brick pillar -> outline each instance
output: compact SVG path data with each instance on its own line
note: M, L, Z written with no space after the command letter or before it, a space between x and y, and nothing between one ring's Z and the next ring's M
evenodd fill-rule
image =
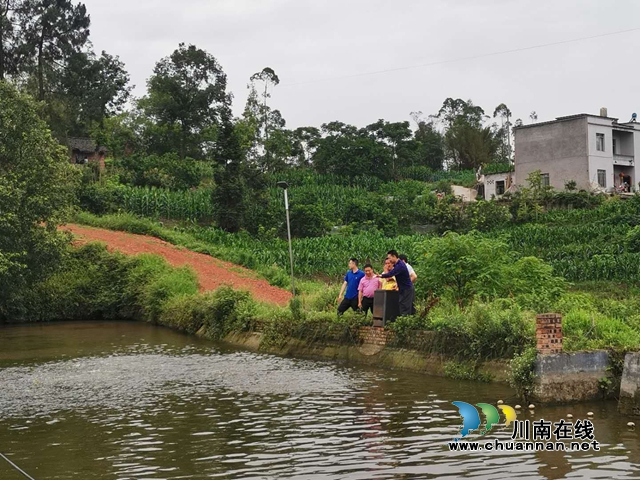
M562 353L563 350L562 315L554 313L536 315L536 328L537 350L539 354L549 354Z

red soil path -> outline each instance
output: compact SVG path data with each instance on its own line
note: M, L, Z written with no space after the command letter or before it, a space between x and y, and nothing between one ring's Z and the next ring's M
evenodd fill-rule
M172 266L181 266L188 265L197 273L201 291L213 290L224 284L230 285L236 289L249 291L257 300L280 305L286 305L291 297L290 292L270 285L266 280L259 279L255 272L234 264L217 259L208 255L194 252L176 246L154 237L69 224L61 228L71 232L76 238L76 243L86 243L92 241L97 241L105 243L110 251L116 250L129 255L148 253L162 255Z

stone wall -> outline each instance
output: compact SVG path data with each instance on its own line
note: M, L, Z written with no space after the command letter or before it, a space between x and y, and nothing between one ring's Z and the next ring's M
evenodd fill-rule
M562 403L593 400L603 397L600 387L600 380L608 375L609 357L607 351L595 351L593 352L581 352L569 354L563 353L558 354L538 355L535 368L536 382L532 397L537 401L543 403Z
M640 416L640 352L628 353L625 358L624 367L621 383L620 394L620 399L618 409L621 414L629 415Z

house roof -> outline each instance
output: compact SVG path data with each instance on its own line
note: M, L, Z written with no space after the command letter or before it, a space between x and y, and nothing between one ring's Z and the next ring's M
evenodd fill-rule
M588 113L579 113L575 115L567 115L563 117L558 117L554 120L550 120L546 122L540 122L532 123L528 125L521 125L518 127L513 127L514 131L523 128L539 127L541 125L549 125L553 123L562 122L567 122L572 120L576 120L580 118L585 118L589 117L596 118L603 118L607 120L611 120L613 128L623 128L636 129L628 124L633 124L634 123L630 122L618 123L618 119L614 117L604 117L600 115L595 115Z
M76 150L82 152L93 153L97 151L105 152L107 149L103 146L97 146L96 142L92 139L87 137L68 137L67 140L67 146L72 150Z

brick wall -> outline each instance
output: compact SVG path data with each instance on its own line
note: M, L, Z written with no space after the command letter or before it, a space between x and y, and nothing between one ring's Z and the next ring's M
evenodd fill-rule
M562 315L554 313L536 315L536 328L537 350L539 354L547 354L562 353L563 349Z
M385 329L381 327L360 327L358 331L358 337L360 341L364 344L368 344L381 346L385 346L388 341L392 341L395 335L394 332Z

